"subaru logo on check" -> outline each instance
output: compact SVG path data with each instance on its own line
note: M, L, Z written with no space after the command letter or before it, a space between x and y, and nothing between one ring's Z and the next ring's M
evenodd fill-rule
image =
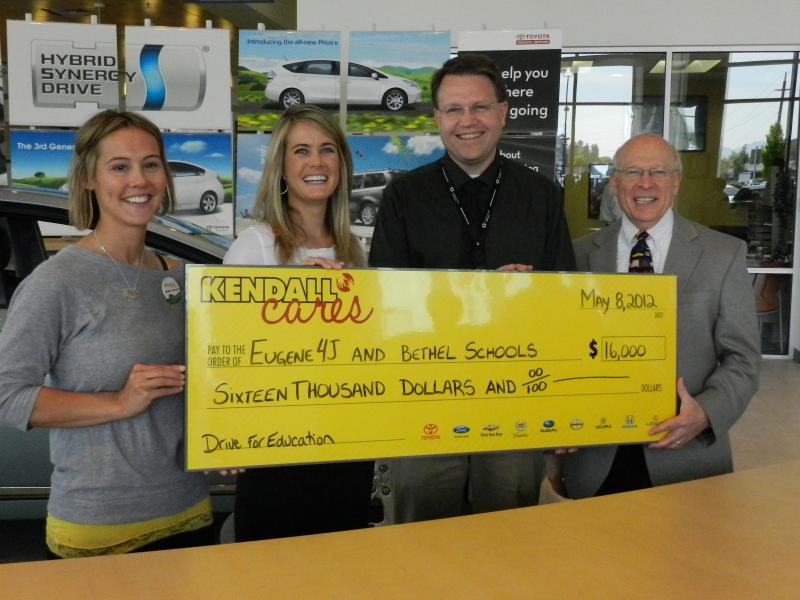
M552 420L546 420L543 422L543 426L546 428L551 428L555 426L555 422Z
M465 434L469 432L471 427L464 425L460 426L457 426L453 428L453 432L457 434Z

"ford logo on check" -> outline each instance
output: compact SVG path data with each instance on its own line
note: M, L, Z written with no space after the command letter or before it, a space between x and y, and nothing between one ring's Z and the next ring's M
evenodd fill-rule
M469 432L471 427L467 426L463 425L464 426L457 426L453 428L453 432L457 434L465 434Z

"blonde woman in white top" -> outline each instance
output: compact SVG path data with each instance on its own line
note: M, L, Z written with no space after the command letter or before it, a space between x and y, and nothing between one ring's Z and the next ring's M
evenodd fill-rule
M325 111L313 105L297 105L285 111L274 130L254 208L256 224L242 232L226 254L224 263L248 265L306 265L332 269L366 266L366 258L362 246L350 230L349 209L352 175L352 157L343 132ZM374 462L357 462L251 469L241 475L237 483L235 518L237 542L345 530L368 526Z

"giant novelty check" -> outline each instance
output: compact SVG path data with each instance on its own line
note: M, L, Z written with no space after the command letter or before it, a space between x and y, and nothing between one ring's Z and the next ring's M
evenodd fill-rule
M647 431L676 413L676 281L674 276L393 270L329 270L288 267L190 266L186 266L187 336L187 468L201 469L620 443L654 440Z

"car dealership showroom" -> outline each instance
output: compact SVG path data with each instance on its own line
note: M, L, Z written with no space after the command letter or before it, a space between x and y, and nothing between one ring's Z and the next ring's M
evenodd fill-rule
M800 528L800 280L798 160L800 142L800 3L770 0L599 2L362 0L3 0L0 6L0 353L0 485L0 598L530 598L550 593L555 598L792 598L799 594ZM556 228L521 231L534 213L563 227L570 268L542 268L509 252L492 264L491 244L555 245ZM553 208L522 209L499 243L490 235L504 218L504 186L521 180L535 182L514 192ZM322 201L322 236L307 244L294 186ZM725 249L707 274L676 262L712 260L678 231L686 222ZM146 159L128 166L128 149L115 151L107 176L102 157L120 133L148 138ZM471 267L437 260L459 244L443 221L450 218L470 241ZM116 206L98 191L133 179L141 165L141 180L160 182L157 192L121 192ZM148 386L158 388L136 412L98 418L94 404L145 397ZM84 293L98 278L90 268L55 267L69 254L88 254L105 269L100 292ZM106 110L134 115L119 130L88 132L84 124ZM131 312L156 299L176 324L147 336L162 320L134 319ZM604 470L644 473L645 484L607 491ZM450 60L480 54L493 70L438 71ZM633 159L631 137L667 148L669 165L645 152ZM246 510L286 533L245 535ZM270 234L247 259L231 258L259 226ZM481 485L494 497L517 493L532 480L527 500L481 505ZM672 204L645 228L635 221L665 194ZM461 158L476 148L489 148L489 160L473 173ZM118 382L87 384L122 360L126 376ZM113 251L136 230L137 254L123 260ZM647 270L627 273L642 234ZM151 336L176 353L138 352ZM153 299L140 290L163 264ZM349 489L359 464L372 486ZM597 491L570 494L602 471ZM452 489L461 509L439 518ZM198 481L201 501L172 481ZM471 213L472 190L481 187L485 202ZM309 104L322 109L283 127ZM115 488L121 470L138 483ZM394 518L402 503L414 517ZM292 137L310 128L312 143ZM489 99L469 97L484 85Z

